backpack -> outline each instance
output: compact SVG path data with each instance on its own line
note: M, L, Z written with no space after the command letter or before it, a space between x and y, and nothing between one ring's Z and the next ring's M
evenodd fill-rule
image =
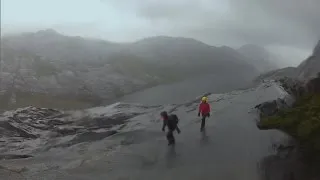
M172 114L171 116L172 118L175 122L175 124L178 124L179 120L180 119L176 116L178 115Z

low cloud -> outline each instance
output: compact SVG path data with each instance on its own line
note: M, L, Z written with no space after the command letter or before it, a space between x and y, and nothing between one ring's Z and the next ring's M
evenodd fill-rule
M71 12L76 5L81 6L85 11L75 11L81 14L73 14L71 22L76 21L72 24L55 22L48 28L55 28L60 31L70 34L82 35L107 39L114 41L132 41L149 36L163 35L174 36L181 36L195 38L212 45L226 45L234 47L238 47L244 44L254 44L261 45L273 50L280 49L288 49L281 52L290 53L287 61L291 61L292 54L300 54L294 57L300 58L307 56L320 38L320 0L160 0L99 0L101 1L94 0L90 3L84 3L76 1L68 3L70 7L65 7L66 12ZM31 4L28 11L37 12L31 8L42 9L28 1L26 5ZM68 16L60 14L64 21L68 21ZM291 54L289 50L300 49ZM62 0L57 0L56 3L62 3ZM80 20L85 18L85 23ZM52 19L57 19L52 15ZM38 25L38 29L43 28ZM32 17L40 17L36 15ZM298 61L297 59L291 62Z

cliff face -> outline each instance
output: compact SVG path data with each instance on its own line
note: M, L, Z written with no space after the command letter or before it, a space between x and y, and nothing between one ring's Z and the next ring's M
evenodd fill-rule
M312 93L320 93L320 71L318 74L318 77L312 79L306 84L307 92Z
M318 72L320 72L320 39L319 41L315 48L314 49L313 53L310 57L300 64L297 68L298 74L298 78L303 79L308 79L312 78L317 77Z

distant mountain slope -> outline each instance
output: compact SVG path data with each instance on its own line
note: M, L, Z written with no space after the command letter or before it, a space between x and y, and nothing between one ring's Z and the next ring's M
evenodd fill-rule
M252 64L261 72L265 72L277 69L278 67L276 63L275 63L277 60L277 58L262 47L255 45L251 44L247 44L239 48L238 51L246 57L247 57L248 62Z
M214 47L193 39L185 38L163 37L154 37L148 38L132 43L121 44L100 40L87 39L80 37L75 37L65 36L49 29L40 31L35 33L26 33L14 36L8 36L1 38L1 66L0 91L2 94L10 92L11 96L17 92L30 93L34 94L38 93L50 95L74 98L85 97L84 99L93 99L103 100L115 98L134 91L159 84L181 80L200 75L207 74L215 74L228 84L228 78L236 79L240 82L246 82L258 74L255 68L246 61L245 57L231 48L227 51L220 48Z
M319 39L318 43L314 49L313 54L307 59L301 63L298 67L298 77L301 79L308 79L313 77L317 77L317 73L320 72L320 41Z
M87 39L80 37L65 36L51 29L43 30L34 33L26 33L14 36L2 37L1 42L12 48L17 49L23 49L29 51L38 55L52 60L73 61L97 61L107 56L113 48L117 48L117 44L106 41L98 40Z
M252 75L258 73L256 69L250 64L246 61L245 57L240 54L236 52L236 55L232 54L217 47L210 46L199 41L193 39L187 38L177 38L161 36L159 37L155 37L147 38L132 44L127 47L127 51L138 56L150 61L154 61L158 63L167 65L172 66L186 73L197 73L201 72L210 73L227 73L238 74L246 79L252 77Z
M64 62L68 61L79 62L106 62L113 58L115 55L122 56L125 54L127 59L123 60L130 60L132 55L134 59L139 58L144 60L157 62L155 63L168 66L174 66L180 71L190 73L202 71L202 72L213 71L224 71L228 70L228 66L242 66L242 68L238 67L236 69L242 70L247 69L238 73L250 76L257 72L252 65L248 64L245 58L238 53L238 56L230 56L229 54L219 50L219 48L213 47L196 40L188 38L178 38L161 36L159 37L152 37L141 40L134 43L121 44L98 40L86 39L79 37L71 37L62 35L50 29L37 32L38 33L26 33L20 36L8 37L3 38L2 42L14 48L24 49L43 57L47 58L53 61L59 60ZM252 72L251 75L247 72ZM249 71L245 71L249 69L252 69Z
M3 45L1 48L2 51L1 56L2 61L0 75L0 93L0 108L8 105L12 98L16 101L27 98L25 96L37 98L38 96L51 98L51 96L57 96L64 100L69 99L72 101L84 100L88 104L94 104L106 100L121 96L134 91L157 84L179 80L179 77L171 70L165 71L165 69L154 64L139 60L130 56L132 62L123 62L120 56L116 55L110 58L110 62L106 63L96 62L75 62L53 61L42 57L30 52L19 49L13 49ZM48 106L46 100L44 106ZM55 104L52 102L48 102L48 104ZM29 99L28 101L35 103ZM23 94L23 97L18 95ZM24 102L17 102L24 104Z
M290 67L276 70L265 73L256 78L255 81L259 81L265 79L278 79L282 77L287 77L296 78L300 80L307 80L318 76L317 75L320 71L320 39L314 50L311 56L305 60L297 67Z

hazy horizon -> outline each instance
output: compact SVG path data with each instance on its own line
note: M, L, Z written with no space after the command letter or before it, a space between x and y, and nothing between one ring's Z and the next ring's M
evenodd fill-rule
M214 46L228 46L237 48L245 44L254 44L262 46L284 59L281 66L295 66L309 56L320 36L320 11L320 1L314 0L307 0L303 2L296 0L284 0L280 2L273 0L262 0L258 2L251 0L245 0L241 1L233 0L226 1L222 0L181 0L173 1L165 0L161 1L147 0L141 1L135 0L129 1L117 0L101 0L81 1L71 0L66 2L61 0L51 1L31 0L27 1L11 0L1 0L1 34L28 32L32 32L45 29L53 29L64 35L100 39L116 42L133 42L147 37L158 36L164 36L192 38Z

